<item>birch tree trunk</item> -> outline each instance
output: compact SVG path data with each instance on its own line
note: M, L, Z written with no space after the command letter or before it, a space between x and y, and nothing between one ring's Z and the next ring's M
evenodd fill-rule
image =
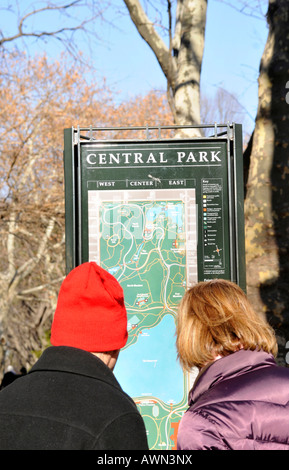
M269 31L268 37L260 65L259 88L259 100L250 158L250 168L248 177L247 194L245 205L246 229L246 247L248 294L256 309L265 313L282 338L280 355L285 357L282 347L289 338L289 199L288 195L289 181L289 140L288 136L289 114L289 106L286 102L286 83L288 79L289 59L289 5L287 0L270 0L267 16Z
M204 46L207 5L207 0L178 0L177 4L175 33L173 38L172 29L172 4L170 0L167 1L169 22L169 48L157 32L153 23L147 16L139 0L124 0L130 15L139 33L153 51L167 80L167 89L168 99L174 116L175 124L180 125L200 125L200 80ZM199 135L198 131L190 132L183 132L183 136Z

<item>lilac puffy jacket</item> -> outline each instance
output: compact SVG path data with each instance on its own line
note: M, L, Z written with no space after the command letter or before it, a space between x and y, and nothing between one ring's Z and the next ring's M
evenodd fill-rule
M259 351L240 350L211 364L200 373L190 394L189 408L183 416L179 427L178 438L178 450L289 450L289 369L277 366L272 355Z

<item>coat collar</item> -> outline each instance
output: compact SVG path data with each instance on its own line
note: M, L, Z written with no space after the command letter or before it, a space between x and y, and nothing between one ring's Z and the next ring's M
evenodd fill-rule
M50 371L67 372L85 376L102 380L120 388L121 388L112 371L97 357L86 351L76 348L64 346L53 346L46 349L36 363L31 369L29 373L40 371Z
M217 360L214 362L209 364L201 370L190 393L189 400L189 404L190 406L196 402L205 392L221 381L241 375L249 371L271 366L277 366L273 356L263 351L239 350L232 354Z

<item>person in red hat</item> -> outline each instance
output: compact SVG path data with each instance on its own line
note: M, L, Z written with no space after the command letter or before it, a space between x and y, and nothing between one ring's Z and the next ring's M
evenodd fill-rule
M147 450L148 446L144 422L133 401L123 390L113 374L113 370L120 350L127 343L127 314L124 302L123 290L117 280L109 273L93 262L88 262L77 267L70 272L61 285L51 330L51 346L45 350L40 358L28 373L1 391L0 396L0 413L1 417L0 436L0 449L41 450L45 449L90 450Z

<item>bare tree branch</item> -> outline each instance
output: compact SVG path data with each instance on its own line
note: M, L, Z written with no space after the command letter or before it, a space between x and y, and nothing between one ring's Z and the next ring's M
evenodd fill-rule
M73 45L67 33L73 33L77 31L83 31L87 34L94 34L96 38L98 34L94 31L93 33L87 29L88 24L94 26L96 18L103 18L103 12L110 2L95 2L92 0L76 0L60 5L56 5L47 0L46 5L41 8L30 10L27 14L21 13L17 23L17 32L5 35L0 29L0 47L12 42L22 39L34 38L36 39L53 38L62 42L71 53L73 50ZM39 31L35 29L29 30L27 25L29 20L34 19L38 19L41 15L50 12L59 12L66 19L65 23L62 19L61 26L57 21L51 30L46 27ZM81 16L76 7L86 10ZM10 13L13 10L9 9ZM0 9L7 10L5 8Z
M33 293L38 292L54 284L58 284L58 283L62 282L65 276L61 276L63 277L55 279L54 280L48 283L43 284L38 286L33 287L29 289L23 290L19 292L18 291L17 297L25 299L25 295Z
M249 0L251 1L243 0L217 0L219 2L229 6L235 10L247 16L260 20L264 20L268 6L268 0Z

